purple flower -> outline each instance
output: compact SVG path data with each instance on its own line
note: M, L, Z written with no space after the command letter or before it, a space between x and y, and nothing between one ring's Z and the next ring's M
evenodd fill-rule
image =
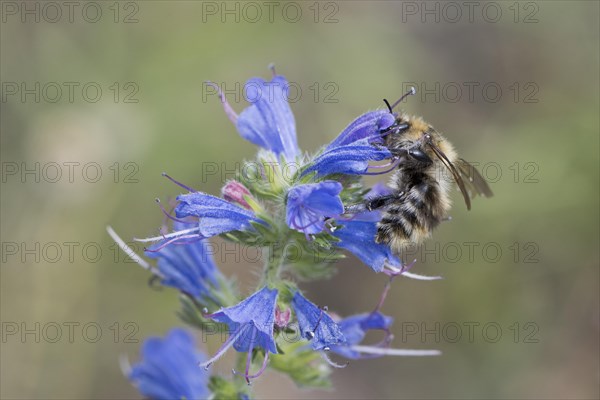
M329 217L337 217L344 212L344 206L339 196L343 188L339 182L331 181L326 181L318 183L299 185L291 188L288 193L287 199L286 218L286 222L289 227L304 233L307 235L319 233L324 229L325 223L325 219Z
M377 231L377 223L373 221L360 221L351 220L339 222L344 225L332 234L341 240L336 245L353 253L364 263L376 272L382 272L387 263L395 267L399 267L403 264L392 252L389 246L375 242L375 238Z
M195 349L192 335L181 329L172 329L164 339L154 337L146 340L142 348L142 361L132 367L128 375L129 380L136 385L140 393L147 398L156 399L205 399L210 397L208 386L208 373L197 366L205 359L204 355Z
M392 157L388 149L380 145L383 141L381 133L395 122L395 117L387 111L379 110L366 113L356 119L333 141L325 149L302 173L303 176L315 171L319 177L335 174L343 174L360 175L366 173L369 165L369 161L378 161Z
M328 350L333 346L343 344L346 340L339 326L325 311L309 301L297 291L293 298L292 303L298 322L301 336L310 341L311 348L316 351L323 350Z
M218 311L212 314L205 315L213 320L228 325L230 336L213 357L202 365L208 366L219 358L232 346L239 352L248 352L248 356L245 375L246 379L254 378L262 374L267 364L269 352L277 353L273 332L274 328L276 303L278 290L265 287L238 304ZM263 366L257 374L250 375L249 370L252 359L252 351L256 348L265 349L265 357Z
M275 75L269 83L260 78L252 78L245 83L245 97L252 104L238 115L233 110L218 87L219 95L226 113L230 119L236 126L241 136L260 147L271 151L278 156L282 154L287 161L292 161L300 152L297 142L294 116L288 103L288 96L289 84L283 76Z
M391 339L391 334L389 329L393 321L392 317L386 316L378 311L370 313L359 314L345 318L338 323L342 332L346 338L346 342L344 345L332 346L331 350L336 353L350 359L358 359L368 357L357 350L352 346L360 344L365 337L367 332L371 330L381 330L386 332L386 336L382 342L375 347L386 347L389 343Z
M385 130L396 122L393 114L386 110L376 110L364 114L360 116L353 121L339 134L337 138L328 145L327 149L332 149L337 147L346 146L356 142L367 138L369 143L383 143L381 132Z
M372 358L386 356L434 356L442 354L437 350L405 349L390 348L389 346L393 337L389 329L393 321L392 317L386 316L377 310L370 313L351 316L340 321L339 325L347 340L344 344L331 347L331 351L347 358L352 359L357 359ZM369 330L381 330L385 332L385 336L383 340L374 345L360 345Z
M231 231L251 229L250 221L261 222L252 211L246 209L231 203L223 199L200 192L196 192L178 196L176 200L180 201L175 210L177 218L195 217L199 218L198 231L201 237L207 238Z
M168 240L156 244L147 249L145 253L148 257L157 259L158 273L163 285L175 288L191 296L205 304L207 299L217 302L214 293L220 289L219 279L221 275L209 251L206 240L196 239L191 242L167 244ZM176 231L184 230L191 225L177 222L173 225Z
M256 78L248 80L245 86L246 99L253 104L244 110L238 117L236 126L242 137L263 148L270 150L278 155L282 154L288 162L292 160L299 154L296 136L295 119L287 100L289 84L283 76L274 76L270 82L266 82L262 79Z

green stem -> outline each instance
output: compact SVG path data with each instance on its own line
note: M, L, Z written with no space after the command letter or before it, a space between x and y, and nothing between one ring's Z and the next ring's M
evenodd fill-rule
M262 287L266 284L272 284L278 281L282 266L284 262L285 256L285 247L287 243L287 238L281 242L277 242L272 244L267 247L266 257L265 261L263 278L261 284Z

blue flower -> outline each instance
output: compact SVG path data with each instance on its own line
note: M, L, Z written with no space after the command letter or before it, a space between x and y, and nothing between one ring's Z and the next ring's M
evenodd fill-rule
M386 316L378 311L374 311L376 312L359 314L348 317L338 322L342 332L346 338L346 343L342 345L331 346L331 351L350 359L358 359L368 357L352 346L357 345L362 342L369 330L381 330L386 332L386 336L382 342L377 347L385 347L390 343L391 335L389 329L393 321L392 317Z
M342 174L361 175L366 173L369 165L369 161L378 161L392 157L388 149L382 146L383 141L382 132L394 123L395 117L387 111L379 110L366 113L356 119L332 142L315 159L302 173L303 176L316 171L317 176L325 176L335 174Z
M253 143L278 155L282 154L287 161L292 161L300 152L297 143L295 123L295 119L287 100L289 85L284 76L275 76L269 83L260 78L249 79L245 85L246 99L253 104L247 108L238 116L236 126L241 136Z
M344 211L344 206L339 196L343 188L339 182L331 181L325 181L319 183L294 186L289 190L287 198L286 219L287 225L291 228L307 234L315 234L321 232L324 228L326 218L340 216Z
M154 337L146 340L142 348L142 361L132 367L127 377L135 384L142 395L151 399L207 399L210 395L208 387L208 373L197 366L205 359L204 355L195 349L192 335L181 329L172 329L164 339Z
M208 245L205 240L197 239L191 242L179 243L172 243L165 247L166 241L160 242L147 249L145 253L148 257L157 259L158 273L163 285L175 288L191 296L205 304L207 299L218 302L214 295L220 288L219 279L221 275L209 251ZM183 230L190 226L177 221L174 225L175 230Z
M343 319L338 323L347 340L344 344L331 347L331 351L347 358L352 359L357 359L372 358L386 356L434 356L442 354L437 350L405 349L389 348L393 337L389 329L394 319L376 310L370 313L360 314ZM360 345L369 330L381 330L385 332L385 336L383 340L374 345Z
M278 290L265 287L238 304L218 311L206 316L217 322L226 324L229 328L230 336L213 357L202 365L208 366L219 358L232 346L239 352L248 352L248 356L245 376L247 380L259 376L266 368L269 352L277 353L276 345L273 334L275 319L275 310ZM252 351L255 347L265 349L265 357L263 366L257 374L249 375L249 369L252 359Z
M297 143L295 121L294 116L288 103L289 84L284 76L274 75L271 81L267 82L260 78L253 78L248 80L244 87L246 98L252 105L248 107L238 115L233 110L218 86L210 82L207 82L216 88L226 113L229 118L236 126L241 136L256 145L272 152L278 156L283 155L288 162L293 160L300 152Z
M375 242L377 230L377 223L373 221L362 221L351 220L347 221L339 221L343 226L332 233L341 240L336 245L353 253L364 263L376 272L383 272L386 263L397 268L403 264L392 252L389 246Z
M338 147L350 145L360 140L367 139L369 143L376 143L381 144L383 141L381 133L395 123L395 116L386 110L377 110L363 114L350 123L327 147L327 149L333 149Z
M309 301L297 291L293 298L292 303L298 322L301 336L310 341L311 348L316 351L323 350L329 350L332 346L343 344L346 340L339 326L325 311Z
M196 192L178 196L176 200L180 201L175 210L177 218L195 217L199 218L198 231L201 237L207 238L231 231L238 230L246 230L251 228L250 221L261 222L252 211L246 209L231 203L223 199L200 192Z

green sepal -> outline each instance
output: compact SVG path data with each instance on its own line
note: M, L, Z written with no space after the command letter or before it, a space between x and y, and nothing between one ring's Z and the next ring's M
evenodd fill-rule
M250 399L250 393L246 391L240 391L238 386L230 380L227 380L219 376L211 376L208 385L209 389L212 393L211 400L217 400Z
M309 348L304 341L295 341L291 344L289 341L281 340L281 347L286 354L273 354L270 358L270 367L289 376L298 387L311 388L331 388L332 385L330 380L331 368L321 357L318 353Z
M208 321L202 314L198 307L200 306L189 295L181 294L179 297L181 305L180 310L176 313L179 318L185 323L196 328L203 329L204 326Z

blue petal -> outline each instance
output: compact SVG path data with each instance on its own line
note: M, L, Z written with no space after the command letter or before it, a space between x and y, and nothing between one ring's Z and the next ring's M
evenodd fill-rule
M378 142L381 140L381 131L392 125L395 121L394 115L385 110L375 110L377 111L368 112L362 115L349 124L338 136L337 138L328 145L327 150L342 146L345 146L363 139L369 139L369 143Z
M277 289L271 289L265 287L260 290L236 305L228 308L223 309L211 315L211 319L228 325L229 330L232 334L240 329L244 329L244 333L235 340L234 347L237 351L246 352L256 347L260 347L273 353L277 353L276 347L273 335L276 301L278 293ZM254 335L254 343L251 342Z
M204 399L210 396L208 388L208 373L204 370L199 368L198 364L204 360L204 356L195 349L193 336L181 329L172 329L164 339L156 338L150 338L146 340L142 348L142 361L132 367L128 377L135 384L142 395L152 399Z
M391 157L389 150L382 146L373 146L383 142L381 131L392 125L395 121L394 115L386 111L378 110L363 114L351 123L325 149L302 174L303 175L316 171L318 176L324 176L334 174L344 174L357 175L364 174L367 170L369 161L377 161Z
M327 313L309 301L298 292L296 292L293 298L292 303L298 322L301 336L309 341L313 350L321 350L345 343L346 340L340 328Z
M348 317L340 321L339 325L348 342L344 345L338 346L333 346L331 350L347 358L354 359L363 358L359 351L352 350L350 346L361 343L369 330L381 330L388 331L394 319L377 311L372 313L360 314Z
M219 290L218 278L220 273L209 251L208 244L204 239L189 243L174 243L164 247L156 251L152 251L162 246L165 242L160 242L151 247L145 254L149 257L158 259L157 265L162 276L161 283L166 286L173 287L200 300L207 298L214 300L216 299L212 293Z
M392 265L397 266L401 266L401 261L392 253L390 248L386 245L377 243L374 241L377 231L377 223L372 221L340 221L344 226L336 230L333 234L341 240L337 245L338 246L352 252L364 263L376 272L382 272L386 261Z
M325 219L329 217L336 217L344 212L344 206L339 196L343 188L339 182L331 181L325 181L319 183L294 186L288 191L286 210L286 223L290 228L295 229L306 234L315 234L320 232L324 229L325 223Z
M393 318L376 311L377 312L358 314L345 318L338 323L343 333L347 340L347 345L352 345L360 343L364 338L368 330L388 330L393 322Z
M302 177L314 171L320 176L324 176L336 174L361 175L368 171L369 161L379 161L391 157L391 153L387 148L374 146L368 143L367 139L362 139L351 144L338 147L328 148L321 154L315 158L311 165L302 172Z
M294 116L288 103L287 99L289 84L283 76L276 76L269 83L259 78L255 78L248 80L245 86L246 98L253 104L241 112L237 120L237 128L241 136L253 143L278 155L282 154L289 161L293 160L299 153L297 142Z
M199 230L200 236L206 238L218 235L229 231L251 229L250 221L261 221L255 217L253 212L233 204L223 199L200 192L181 195L176 198L179 202L175 210L177 218L183 218L192 216L200 218L199 223Z

